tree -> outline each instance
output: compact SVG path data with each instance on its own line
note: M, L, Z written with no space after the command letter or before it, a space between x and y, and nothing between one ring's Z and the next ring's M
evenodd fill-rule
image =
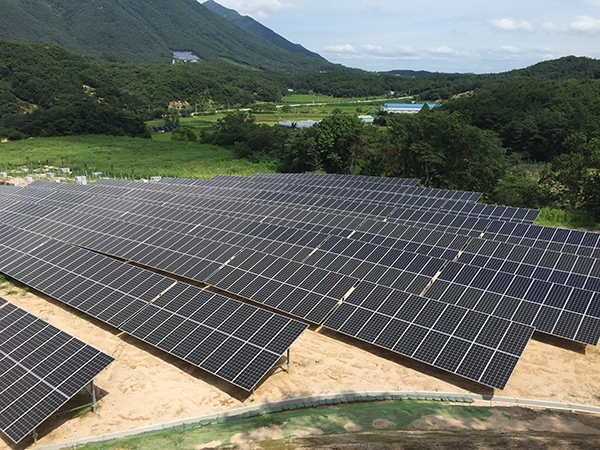
M198 142L198 137L195 132L191 129L187 127L181 127L172 131L171 136L171 140L176 141Z
M483 192L492 192L497 182L504 174L507 165L506 152L497 136L493 132L481 130L469 124L457 113L435 110L427 110L415 115L392 114L387 117L390 137L390 147L382 153L386 175L419 178L425 186L453 189L473 190Z
M315 151L319 153L319 158L322 162L324 170L328 173L354 173L358 165L360 160L366 151L366 144L363 138L364 125L360 119L353 115L344 114L340 109L335 109L332 115L327 117L314 126L314 130Z
M232 146L237 142L243 142L247 140L254 125L254 118L250 117L244 112L230 112L224 117L217 120L216 131L213 137L213 144L220 145L226 147Z
M598 217L600 208L597 202L599 197L598 192L600 188L599 180L600 172L600 138L589 139L584 133L574 133L565 141L564 146L570 150L569 152L558 156L552 162L553 175L550 180L551 184L558 193L561 200L572 208L584 209Z
M524 176L508 175L499 181L495 188L493 193L487 198L497 204L525 208L532 208L539 209L552 206L556 199L556 195L546 186L542 185L534 178Z

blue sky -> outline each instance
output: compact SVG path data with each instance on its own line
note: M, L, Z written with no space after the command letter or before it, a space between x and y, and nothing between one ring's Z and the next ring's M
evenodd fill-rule
M600 58L600 0L505 0L501 1L423 0L410 2L393 0L215 0L220 4L254 18L291 41L300 44L333 62L372 71L405 69L453 72L495 73L528 66L541 61L572 55Z

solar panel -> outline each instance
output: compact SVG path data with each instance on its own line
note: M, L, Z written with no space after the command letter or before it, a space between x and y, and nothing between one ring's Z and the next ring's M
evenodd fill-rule
M258 312L257 308L220 295L209 293L137 267L131 266L104 256L51 239L6 226L0 235L0 249L13 250L17 255L8 262L0 261L0 271L36 289L113 326L146 341L148 332L165 333L169 331L189 329L190 333L179 336L178 348L170 348L158 342L148 342L224 379L229 382L249 391L253 389L305 329L307 325L266 311L262 321L246 321L230 334L219 328L232 318L228 311ZM193 293L190 303L198 308L193 316L187 317L178 311L170 311L167 305L158 306L157 299L176 299L184 290L189 297ZM149 314L162 314L161 318L168 318L169 329L165 329L164 321L153 322L156 329L131 327ZM269 333L274 334L263 348L248 339L241 339L240 334L263 337ZM224 364L215 368L212 358L206 361L197 355L208 352ZM202 310L202 306L209 300L218 305L219 312ZM224 368L234 366L241 369L236 373ZM283 348L282 353L275 355L274 349ZM183 353L180 348L188 348L191 352ZM246 366L239 367L251 355ZM238 352L249 345L251 349ZM276 323L276 328L266 326ZM206 335L204 339L198 339L202 335Z
M0 429L11 441L18 443L35 429L89 383L115 359L109 356L0 298Z
M497 389L504 389L520 357L533 333L534 328L456 306L446 304L364 281L345 301L323 325L328 328L459 375Z
M486 311L492 314L506 318L519 323L532 326L546 333L597 346L600 335L600 294L559 284L541 281L521 276L494 271L464 264L451 262L433 283L426 296L471 309Z
M84 187L51 189L34 186L0 203L7 223L182 276L212 284L224 290L315 323L347 313L342 332L372 342L375 326L364 329L361 324L386 322L377 309L358 307L352 289L389 289L410 297L412 307L394 312L394 320L409 324L411 331L395 351L491 386L504 385L521 352L497 348L500 329L536 330L595 345L598 340L597 260L593 240L585 234L543 229L533 233L537 211L475 204L477 197L467 193L416 188L411 185L370 178L281 174L248 178L222 176L209 181L171 180L145 184L106 180ZM468 311L460 337L433 328L439 321L447 329L460 314L456 311ZM149 313L149 324L175 320L173 311L158 310L153 303L143 309ZM210 334L212 345L231 347L230 339ZM36 267L28 277L44 278L44 269ZM214 368L210 354L198 353ZM419 316L419 304L430 312ZM487 360L495 375L483 368ZM448 346L449 354L435 352ZM71 289L87 289L84 283ZM462 355L459 362L450 355Z

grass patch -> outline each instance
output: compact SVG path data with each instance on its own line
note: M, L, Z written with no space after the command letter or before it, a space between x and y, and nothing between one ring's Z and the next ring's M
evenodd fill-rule
M5 275L1 274L0 275L0 289L2 289L14 286L14 285Z
M359 424L364 431L374 431L373 422L378 419L385 419L394 423L390 430L411 429L413 421L428 415L434 415L450 418L487 421L492 414L489 407L450 405L438 402L402 401L400 402L379 402L344 404L336 405L335 410L328 406L277 413L246 419L238 419L193 429L156 433L116 440L104 443L89 444L86 448L110 450L119 449L155 449L170 448L191 449L210 442L219 441L224 445L230 445L232 436L241 433L250 434L258 429L273 427L279 429L285 439L292 437L295 431L319 428L324 434L345 433L344 426L350 423ZM286 444L285 441L270 441L268 448L285 448L275 446Z
M17 295L18 293L19 292L14 290L10 290L8 291L7 291L6 295Z
M577 229L585 229L592 230L597 228L597 225L594 219L590 214L583 211L568 211L559 209L547 208L543 208L535 223L536 225Z
M273 172L266 164L256 164L246 160L236 158L233 152L216 146L174 141L158 141L147 139L105 136L79 136L71 137L31 139L0 144L0 171L17 172L20 176L20 167L28 167L30 174L48 171L48 166L57 167L69 167L75 175L86 175L91 176L91 172L102 172L104 176L133 179L146 178L153 176L197 178L210 178L216 175L251 175L255 173Z

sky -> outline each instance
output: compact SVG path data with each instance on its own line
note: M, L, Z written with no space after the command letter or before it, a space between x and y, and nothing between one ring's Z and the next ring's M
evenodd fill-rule
M529 66L538 62L570 55L600 58L600 0L481 0L477 1L455 0L423 0L410 2L399 0L215 0L220 4L252 17L292 42L301 44L332 62L371 71L403 70L407 69L439 72L480 73L496 73Z

